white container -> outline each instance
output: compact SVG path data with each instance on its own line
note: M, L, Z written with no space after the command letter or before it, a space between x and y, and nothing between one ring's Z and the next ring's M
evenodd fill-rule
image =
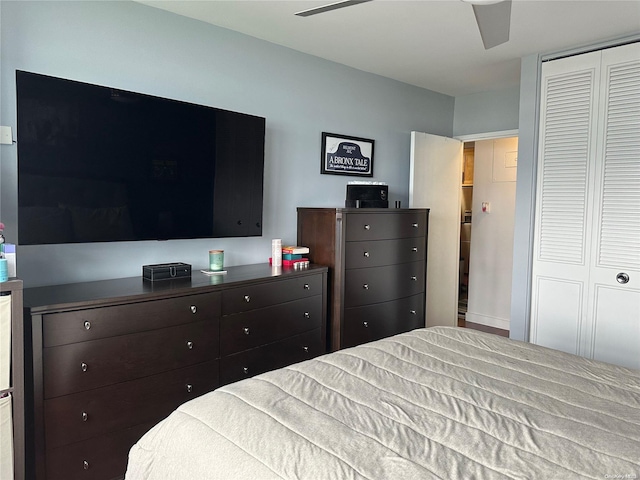
M272 262L272 266L277 267L282 266L282 239L272 239L272 250L271 254Z

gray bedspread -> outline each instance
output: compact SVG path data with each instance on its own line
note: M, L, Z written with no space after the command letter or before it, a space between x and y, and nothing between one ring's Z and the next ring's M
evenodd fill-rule
M483 479L506 478L528 479L577 478L583 479L640 478L640 372L589 360L537 346L465 329L438 327L418 330L334 353L232 384L186 403L151 430L131 449L126 480L273 479Z

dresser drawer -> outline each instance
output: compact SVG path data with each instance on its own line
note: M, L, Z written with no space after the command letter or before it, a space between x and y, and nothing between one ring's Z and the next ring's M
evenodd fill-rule
M426 241L425 237L414 237L410 238L386 240L351 242L347 242L345 246L345 268L349 269L354 268L361 268L391 265L416 261L420 260L424 261L426 257Z
M346 348L415 329L424 327L424 310L425 306L424 293L385 303L345 309L343 329L343 338L342 347Z
M383 213L378 212L374 213L350 213L344 216L345 226L345 240L348 241L380 240L397 238L418 237L425 237L427 234L427 213L424 211L412 211L408 211Z
M214 389L218 386L218 361L217 360L160 374L83 392L49 399L44 401L46 449L50 449L152 421L159 421L168 415L181 404Z
M312 358L325 353L322 349L321 328L306 333L285 339L285 340L235 354L221 359L220 368L220 378L221 384L230 383L262 373Z
M311 297L261 309L223 317L221 320L220 333L221 342L220 349L221 356L228 355L265 344L274 342L293 335L322 327L323 297L319 295Z
M425 265L424 261L415 262L388 266L345 270L345 288L344 301L345 307L350 307L385 302L423 292L425 288Z
M219 350L219 334L218 321L206 321L197 323L85 342L47 348L43 349L44 397L50 398L91 389L167 371L217 358Z
M150 422L106 435L47 451L46 470L46 480L107 480L124 475L127 465L129 449L149 430L158 422Z
M226 290L222 292L222 314L227 315L256 309L317 295L323 295L323 276L319 274L299 277L290 279L274 281Z
M176 325L215 319L220 316L220 292L209 293L120 305L49 314L43 315L43 346L48 347L133 333Z

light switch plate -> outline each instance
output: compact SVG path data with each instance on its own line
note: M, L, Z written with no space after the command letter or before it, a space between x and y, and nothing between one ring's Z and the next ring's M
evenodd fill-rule
M11 127L7 126L0 126L0 144L5 144L10 145L13 143L12 140L12 132Z

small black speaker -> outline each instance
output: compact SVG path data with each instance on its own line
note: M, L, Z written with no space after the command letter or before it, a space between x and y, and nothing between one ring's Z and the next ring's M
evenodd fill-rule
M347 184L346 194L345 207L376 208L388 208L388 185L351 184Z

